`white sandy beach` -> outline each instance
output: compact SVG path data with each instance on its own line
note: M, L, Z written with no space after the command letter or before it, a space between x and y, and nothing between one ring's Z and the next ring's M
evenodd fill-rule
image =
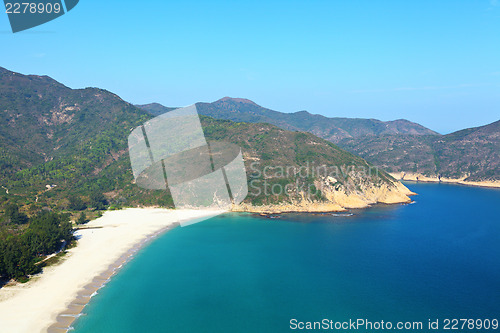
M0 289L0 332L23 333L46 332L49 327L56 322L56 316L66 310L68 306L76 297L79 291L97 276L104 272L124 254L136 245L150 236L176 222L202 219L221 213L221 211L205 210L173 210L149 208L133 208L125 210L107 212L100 218L89 222L86 226L103 228L80 230L75 233L79 238L78 245L68 251L63 262L54 266L45 268L43 273L36 276L28 283L5 287Z

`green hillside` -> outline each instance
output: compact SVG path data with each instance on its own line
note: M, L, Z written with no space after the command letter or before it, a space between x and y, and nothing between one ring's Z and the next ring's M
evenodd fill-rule
M319 115L313 115L305 111L293 113L283 113L264 108L249 100L226 97L212 103L196 103L200 113L219 119L227 119L235 121L270 123L285 129L305 131L335 143L342 148L364 158L375 165L389 172L406 172L422 174L435 177L461 178L466 177L469 181L491 180L500 179L499 156L500 147L498 122L477 128L467 129L446 135L441 135L420 125L403 119L384 122L374 119L330 118ZM166 112L171 109L155 103L153 108L147 105L141 106L145 111L155 114Z
M44 257L68 244L72 240L70 220L82 223L101 214L101 210L135 206L151 206L174 207L168 191L142 189L135 185L128 154L128 136L133 129L154 116L124 101L111 92L97 88L71 89L46 76L24 75L0 68L0 278L16 278L22 280L28 275L38 272L45 263L41 263ZM382 192L400 193L400 184L383 171L365 174L374 168L364 160L341 149L332 143L308 133L285 130L270 124L236 122L201 116L201 123L208 141L224 141L236 144L242 148L249 184L253 184L245 201L248 206L287 204L292 206L299 202L315 203L330 202L337 192L344 201L351 194L357 195L357 204L376 203ZM327 166L338 171L333 177L313 172L317 166ZM288 190L268 193L263 187L277 187ZM163 110L159 105L148 105L154 115ZM327 193L316 186L327 184ZM369 191L371 198L364 197L364 191ZM408 199L403 193L396 200ZM387 194L380 200L389 200Z
M208 116L218 119L225 119L240 122L263 123L269 123L288 130L297 130L309 132L319 137L330 141L336 143L345 138L357 137L367 135L400 134L425 135L435 135L437 133L420 125L403 119L385 122L374 119L345 118L337 117L332 118L319 115L315 115L305 111L301 111L293 113L284 113L268 109L258 105L251 101L246 99L226 97L212 103L197 103L199 113ZM157 102L152 104L139 106L152 114L157 114L162 111L165 112L171 108L164 107L162 110Z
M343 148L390 172L406 172L417 173L435 177L458 178L466 177L467 181L500 180L500 120L491 124L479 127L466 129L442 136L411 136L405 135L372 137L368 136L352 139L344 139L338 144Z
M0 161L2 168L0 183L9 193L2 193L2 201L15 202L36 212L44 207L52 209L75 211L74 207L93 207L92 196L103 193L110 205L115 207L145 205L172 206L171 198L166 192L141 189L134 185L127 150L127 138L132 129L150 119L152 115L124 101L110 92L98 88L71 89L45 76L23 75L2 69L0 73L0 108L3 112L0 121L1 152ZM202 123L208 140L225 140L242 146L247 165L251 161L258 161L254 168L263 168L268 165L298 167L307 165L352 166L370 167L364 160L342 150L333 144L307 133L287 131L269 124L239 123L202 117ZM246 202L258 204L283 201L290 198L277 196L248 197ZM392 178L381 171L372 181L392 182ZM312 184L315 177L303 180ZM283 182L290 181L282 178L274 181ZM340 183L345 181L339 178Z

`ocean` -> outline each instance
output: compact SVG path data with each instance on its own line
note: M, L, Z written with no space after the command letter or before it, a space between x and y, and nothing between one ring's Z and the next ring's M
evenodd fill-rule
M269 218L257 217L250 214L229 213L186 227L178 227L156 239L143 249L93 298L73 325L75 333L174 332L292 332L318 321L326 331L360 332L388 331L387 327L380 328L381 322L395 330L398 324L413 328L400 331L446 332L445 327L452 328L454 319L474 319L474 325L494 325L494 319L500 320L500 190L441 184L425 184L407 183L408 187L419 195L411 197L415 203L404 205L378 205L367 209L335 214L285 214ZM459 332L475 332L477 327L460 329L464 322L458 322ZM362 326L341 329L354 321ZM429 322L438 324L437 329L429 329Z

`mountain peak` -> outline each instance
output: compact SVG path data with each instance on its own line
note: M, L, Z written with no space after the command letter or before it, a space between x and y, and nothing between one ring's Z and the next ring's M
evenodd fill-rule
M301 111L294 112L294 114L299 115L312 115L311 113L305 110L301 110Z
M227 96L220 99L213 103L222 102L226 102L241 103L248 104L257 105L256 103L248 99L240 98L235 98L227 97Z
M172 111L173 110L177 108L175 107L166 107L159 103L154 102L152 103L141 105L137 104L135 106L150 114L154 116L157 116L166 112Z

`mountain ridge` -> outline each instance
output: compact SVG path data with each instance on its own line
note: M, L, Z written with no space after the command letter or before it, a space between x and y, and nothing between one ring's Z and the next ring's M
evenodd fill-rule
M288 114L264 108L252 102L249 106L245 99L233 99L226 97L211 103L197 103L200 107L200 113L218 118L249 122L263 121L293 131L303 131L312 133L334 143L352 153L359 156L389 172L399 180L402 173L414 180L421 179L447 179L451 181L478 185L482 182L493 182L493 186L499 186L496 182L500 177L498 152L500 148L499 137L500 130L497 122L442 135L405 119L399 119L383 122L376 119L350 118L331 118L302 111ZM333 119L338 126L330 132L323 124ZM293 118L293 122L288 121L289 118ZM163 107L164 112L169 108Z
M115 207L142 205L172 207L173 203L167 191L144 190L135 186L128 156L127 138L131 131L154 116L125 101L115 94L99 88L72 89L43 78L2 71L0 75L0 108L3 112L0 121L0 145L1 185L8 189L10 193L0 194L0 201L14 201L36 210L45 207L52 209L71 209L72 204L68 197L76 195L78 201L89 202L94 192L105 193L110 204ZM216 119L201 115L201 121L207 140L224 140L237 144L243 149L246 165L258 161L257 169L279 165L300 167L310 162L322 163L338 167L349 166L370 169L369 163L312 134L288 131L269 124L242 123ZM296 174L282 178L258 179L282 186L296 181L303 185L309 185L316 189L325 182L325 192L317 191L305 200L300 190L274 195L257 195L247 198L246 204L253 206L271 206L285 202L293 207L302 202L301 209L309 209L312 203L324 203L322 210L340 210L344 207L362 207L378 202L409 202L407 189L384 171L368 176L352 169L345 171L345 177L338 177L331 183L313 176L303 177ZM249 175L249 181L256 179L254 175ZM26 157L19 152L29 152ZM159 108L155 103L148 106Z
M346 138L367 135L394 134L439 135L439 133L433 131L419 124L404 119L400 119L389 121L381 121L377 119L334 117L328 117L318 114L313 114L304 110L291 113L284 113L263 107L247 99L225 97L211 103L206 103L202 102L196 103L201 114L218 119L226 119L236 121L250 122L257 123L262 122L272 124L288 130L302 131L309 132L324 139L337 143ZM164 111L167 112L169 108L164 107ZM148 107L142 108L149 112Z
M500 180L500 120L495 122L481 126L466 129L440 136L394 136L364 137L343 140L338 144L345 149L363 158L395 175L400 173L406 174L406 179L419 180L438 181L446 179L450 182L460 182L465 183L469 182L473 185L481 185L480 182L491 183L497 187Z

